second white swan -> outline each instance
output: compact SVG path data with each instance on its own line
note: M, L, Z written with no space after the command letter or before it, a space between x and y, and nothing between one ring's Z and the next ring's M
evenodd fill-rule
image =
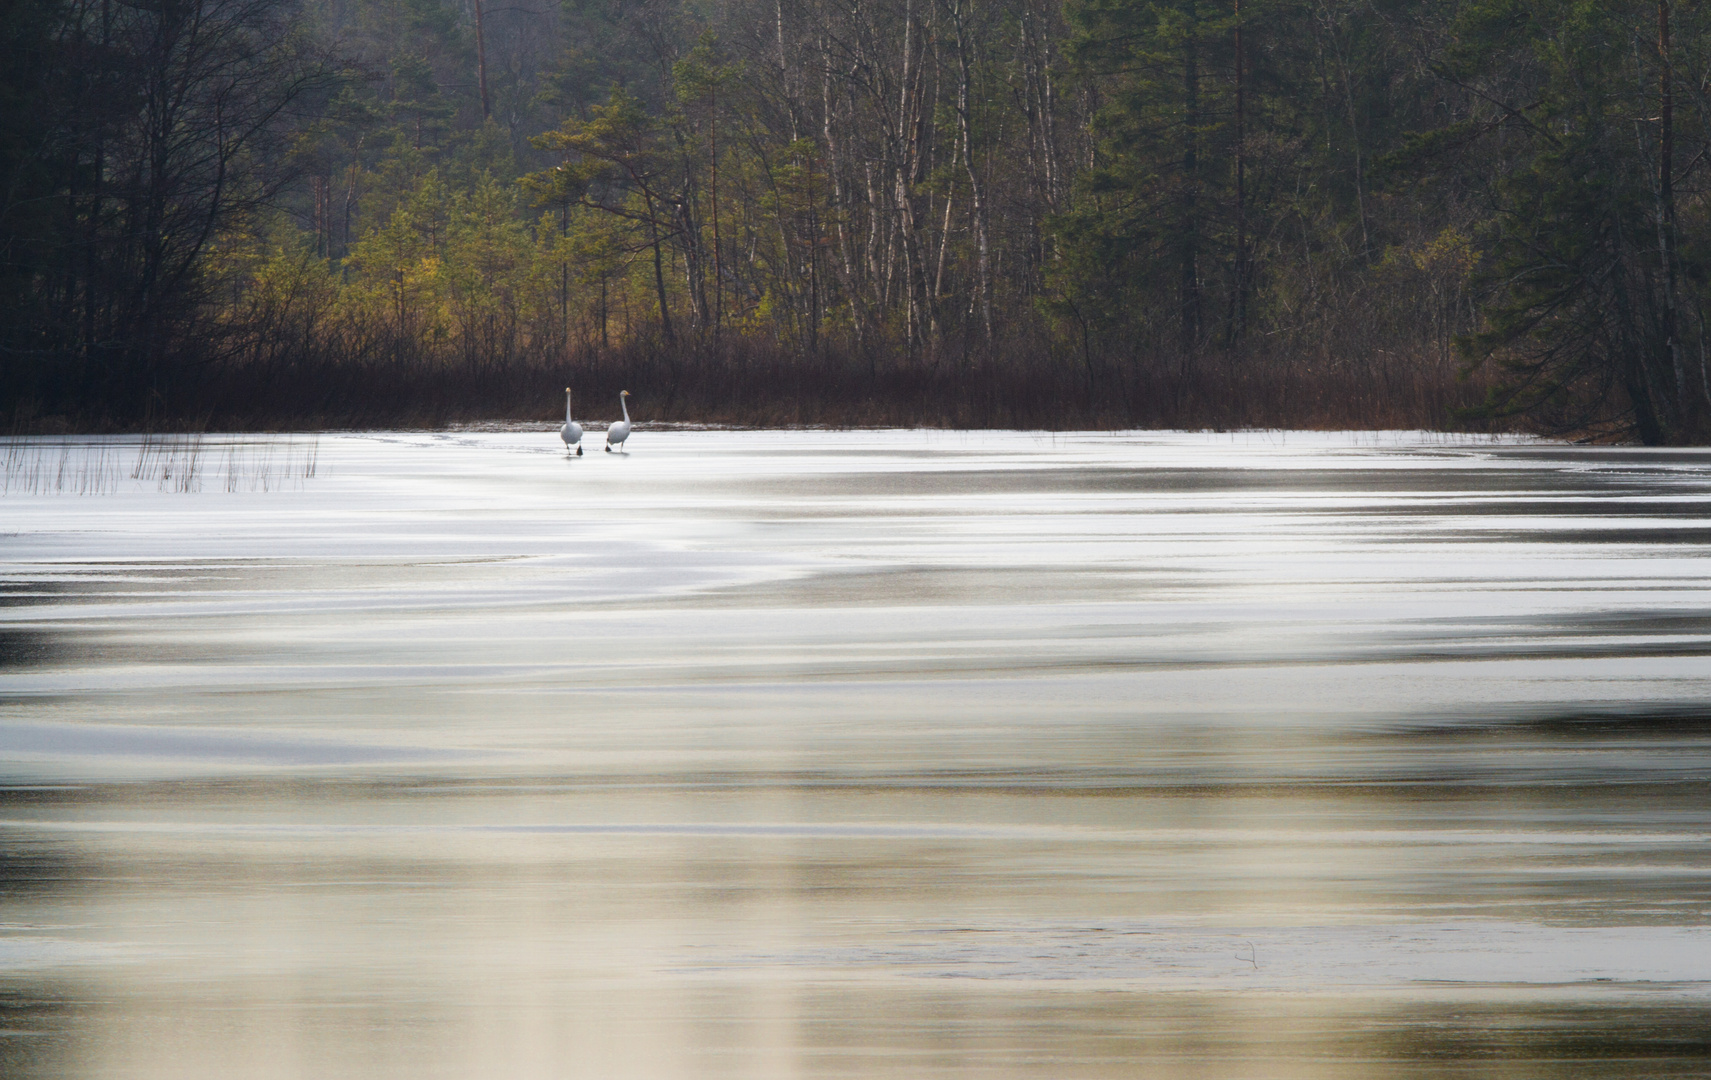
M607 428L605 451L611 453L615 445L622 449L624 443L630 435L632 425L627 410L627 404L625 400L629 395L627 390L622 390L620 394L620 404L623 411L623 420L612 424Z

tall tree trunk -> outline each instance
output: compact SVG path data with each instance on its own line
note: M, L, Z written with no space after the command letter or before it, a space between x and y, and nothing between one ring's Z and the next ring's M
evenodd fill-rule
M710 186L711 220L713 239L713 263L714 295L712 316L715 339L719 337L722 318L722 273L719 207L717 128L717 88L711 90L710 137Z
M648 214L649 237L652 254L654 273L662 330L667 340L673 339L674 335L670 318L663 268L662 242L659 232L654 200L649 195L646 199Z
M1657 228L1663 292L1660 329L1674 379L1675 395L1673 414L1679 427L1686 409L1686 377L1679 346L1677 328L1675 265L1673 245L1675 226L1675 205L1673 179L1673 73L1670 36L1670 16L1668 0L1657 0L1657 23L1659 62L1660 134L1659 139Z
M775 35L779 68L780 84L787 107L790 126L790 138L792 142L799 140L801 136L799 117L800 96L790 84L789 69L786 51L783 0L775 0Z
M568 216L570 204L568 197L561 207L561 253L560 257L561 283L560 311L561 323L561 362L568 360L569 353L568 348L569 331L568 310L568 263L563 254L562 245L568 241Z
M1194 0L1190 0L1187 6L1188 28L1184 44L1184 139L1182 163L1182 217L1179 240L1181 365L1183 374L1187 374L1199 344L1201 318L1198 257L1198 233L1200 226L1198 215L1198 130L1200 126L1197 41L1198 19Z
M952 6L959 65L958 114L962 146L962 155L971 187L972 213L977 252L978 291L985 340L990 343L993 337L990 264L985 202L979 174L973 158L970 110L971 74L961 1L957 0Z
M811 150L807 155L805 163L806 186L808 254L809 291L808 318L808 340L810 351L817 349L821 313L820 308L821 302L818 266L820 260L819 251L819 223L816 208L814 186L814 156Z
M484 121L490 118L491 110L487 76L484 34L484 13L483 0L473 0L476 37L478 86Z
M1352 143L1354 162L1353 177L1358 224L1361 232L1362 258L1370 253L1371 245L1365 197L1364 150L1351 74L1338 33L1335 18L1329 10L1321 8L1325 31L1331 42L1332 55L1336 63L1343 90Z
M909 188L913 171L910 150L913 145L910 108L913 67L913 33L914 27L913 0L905 0L901 87L898 108L895 154L894 199L898 214L903 264L903 290L905 294L905 346L912 354L918 335L918 316L913 245L915 226Z
M852 327L858 348L863 344L865 333L863 310L857 293L857 263L851 238L842 159L834 125L834 96L832 90L832 69L829 41L821 37L822 73L822 135L827 147L829 192L838 242L839 267Z
M359 137L354 147L343 205L342 221L341 256L348 255L350 246L358 175L360 167L360 152L365 137Z
M1231 344L1239 344L1245 332L1247 276L1247 257L1245 179L1245 55L1241 6L1241 0L1234 0L1235 137L1236 207L1235 267L1230 336Z

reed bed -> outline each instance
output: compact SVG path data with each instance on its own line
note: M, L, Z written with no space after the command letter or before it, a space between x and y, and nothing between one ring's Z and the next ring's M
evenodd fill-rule
M191 494L209 490L231 493L299 490L318 473L319 437L222 437L197 433L147 434L137 438L117 437L84 438L13 434L6 437L0 455L0 495L105 495L152 490L165 493Z

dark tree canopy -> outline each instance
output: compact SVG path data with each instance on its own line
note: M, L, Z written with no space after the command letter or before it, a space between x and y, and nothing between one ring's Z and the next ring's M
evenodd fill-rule
M14 424L135 425L152 417L245 423L381 418L375 387L439 387L434 416L514 408L538 381L652 379L662 408L748 419L873 418L979 423L1507 423L1652 443L1703 442L1711 433L1705 294L1710 287L1711 26L1698 7L1654 0L863 0L531 0L0 0L0 396ZM828 413L813 402L837 396L892 404Z

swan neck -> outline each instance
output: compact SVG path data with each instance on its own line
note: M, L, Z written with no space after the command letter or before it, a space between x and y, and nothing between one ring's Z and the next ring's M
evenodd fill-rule
M566 413L565 415L567 424L572 421L572 406L571 393L567 390L566 397Z
M623 413L624 420L627 424L630 420L627 409L627 401L622 395L620 398L620 402Z

